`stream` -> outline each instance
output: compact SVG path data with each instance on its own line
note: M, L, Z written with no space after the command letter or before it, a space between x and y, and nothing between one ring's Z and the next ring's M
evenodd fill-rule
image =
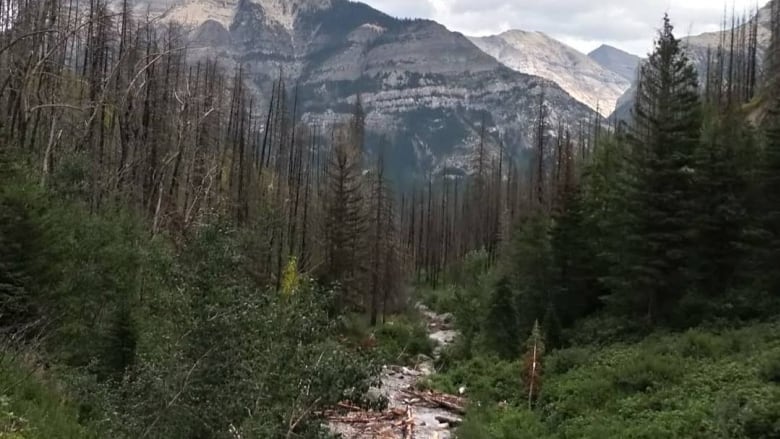
M365 423L329 421L329 429L334 433L340 435L344 439L385 439L402 438L425 439L451 439L454 426L461 422L461 417L450 410L433 406L405 392L415 388L417 383L435 372L434 363L443 349L454 342L458 334L452 327L452 316L435 313L419 303L417 307L426 322L430 338L435 341L434 358L422 358L414 368L395 365L385 365L382 372L380 388L373 388L369 391L386 397L388 401L388 413L407 413L407 418L401 421L393 418L383 419ZM411 430L406 424L415 424ZM413 435L409 436L409 430L413 431Z

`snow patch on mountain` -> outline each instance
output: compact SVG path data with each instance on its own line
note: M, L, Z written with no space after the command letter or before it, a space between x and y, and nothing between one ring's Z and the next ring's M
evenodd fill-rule
M549 79L555 82L576 99L605 116L609 115L615 108L617 101L630 86L631 82L616 73L606 69L580 52L540 32L529 32L515 30L487 37L473 37L469 39L482 50L513 70Z

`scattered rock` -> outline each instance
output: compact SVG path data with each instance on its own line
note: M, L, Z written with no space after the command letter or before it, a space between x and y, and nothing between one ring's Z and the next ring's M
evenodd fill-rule
M440 415L435 418L438 422L442 424L446 424L450 427L456 427L461 424L462 420L458 418L442 416Z

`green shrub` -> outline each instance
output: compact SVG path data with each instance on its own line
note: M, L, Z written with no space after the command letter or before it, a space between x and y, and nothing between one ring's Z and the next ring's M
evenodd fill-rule
M434 289L423 286L418 287L417 292L418 300L437 313L454 313L457 309L458 305L457 288L451 285L442 288Z
M546 373L560 375L568 372L571 370L584 365L590 360L593 354L593 350L586 348L570 348L562 350L555 351L547 358L546 367Z
M679 352L682 356L690 358L718 358L729 353L732 348L730 344L730 340L712 333L706 333L700 330L693 329L687 332L680 337L679 348Z
M589 345L593 344L604 345L620 342L638 341L646 336L646 329L640 322L635 319L629 319L621 317L604 315L579 321L574 327L563 331L563 338L567 341L569 345L578 346Z
M618 388L627 392L645 392L661 386L676 382L684 372L683 364L678 357L666 355L656 355L649 353L643 353L635 357L619 364L614 371L613 380Z
M414 359L420 355L432 356L435 343L429 336L427 329L421 319L416 316L401 316L392 319L379 327L375 332L379 359L389 364L402 364Z
M78 405L69 399L67 395L56 392L53 385L33 366L24 364L8 352L0 355L0 438L17 439L81 439L98 438L99 434L88 426L80 424Z
M780 385L780 350L776 350L769 353L766 359L762 361L760 372L761 378L768 382Z
M474 413L470 413L464 420L463 424L457 429L457 438L462 439L539 439L550 438L546 428L536 415L524 408L512 407L498 407L494 405L490 405Z
M503 361L493 357L486 357L480 356L459 364L444 373L432 376L429 383L434 388L447 393L456 394L461 387L465 387L467 395L471 401L478 401L486 403L497 403L503 401L509 402L522 400L522 385L520 379L520 366L518 362Z

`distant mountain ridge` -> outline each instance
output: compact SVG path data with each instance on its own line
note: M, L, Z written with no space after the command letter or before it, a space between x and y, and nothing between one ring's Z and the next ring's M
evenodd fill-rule
M603 67L611 71L616 73L625 79L631 82L635 81L637 76L637 71L641 61L640 57L629 53L615 47L603 44L598 48L590 52L587 56L594 61Z
M471 41L486 53L508 67L519 72L543 77L554 81L576 99L607 116L614 110L618 99L632 85L630 80L603 66L575 49L540 32L529 32L517 30L511 30L498 35L483 37L470 37Z
M474 147L478 142L483 119L487 124L488 144L496 153L499 143L515 148L513 157L523 153L531 144L538 97L544 91L552 124L562 121L574 123L592 118L592 111L550 80L513 71L484 53L465 37L429 20L402 20L391 17L364 4L345 0L196 0L162 1L139 0L138 9L150 7L163 15L163 21L179 21L189 25L193 49L189 51L192 57L219 57L229 65L241 63L261 97L269 97L272 81L283 71L291 91L294 84L298 84L303 121L325 126L349 116L359 95L365 107L369 147L374 148L386 138L389 166L405 175L448 169L467 170Z

